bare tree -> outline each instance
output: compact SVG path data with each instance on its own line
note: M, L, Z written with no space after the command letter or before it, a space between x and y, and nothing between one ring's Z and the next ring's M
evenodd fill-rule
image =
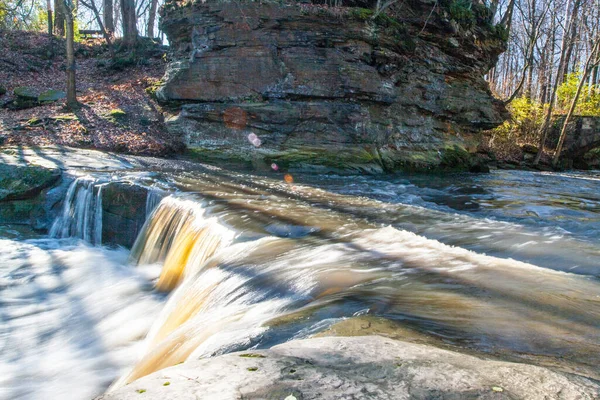
M114 15L113 0L103 0L103 21L105 30L111 35L113 34L115 30L114 19Z
M54 31L56 35L61 36L65 36L65 15L62 4L63 0L54 0L54 9L55 13L54 18Z
M158 0L151 0L148 18L147 31L146 35L151 38L155 37L154 36L154 30L156 15L157 8L158 4Z
M91 10L101 31L106 42L108 46L109 51L111 55L111 58L115 59L114 50L112 44L111 33L107 31L104 25L101 17L99 11L96 6L94 0L79 0L83 6Z
M121 2L122 25L123 29L123 42L125 46L129 48L133 48L136 43L138 38L137 21L137 17L135 4L135 0L120 0Z
M47 12L47 20L48 34L51 38L53 34L53 16L52 5L51 0L46 0Z
M558 87L561 82L560 78L562 71L564 71L569 40L568 33L571 29L570 25L566 25L562 39L561 50L559 62L557 71L558 73L553 85L552 92L550 96L550 102L547 108L543 124L540 130L540 138L538 151L532 164L537 165L539 162L543 153L546 140L551 121L552 115L556 102L556 95ZM569 18L569 24L576 23L574 18ZM580 3L582 0L575 0L575 3ZM567 9L569 9L569 5L567 3Z
M71 108L76 107L78 103L76 96L76 67L74 53L74 19L75 5L72 0L62 0L62 6L66 23L66 55L67 95L67 106Z

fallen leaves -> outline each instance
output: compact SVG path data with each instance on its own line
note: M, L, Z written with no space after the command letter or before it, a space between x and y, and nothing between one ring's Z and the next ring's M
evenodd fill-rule
M37 146L58 145L93 148L143 155L167 155L182 146L167 133L157 106L145 90L149 84L155 84L163 76L165 64L160 58L150 59L144 65L134 66L120 72L112 73L98 64L97 58L80 54L96 55L100 58L107 55L101 53L102 41L96 41L89 45L78 45L85 50L78 51L77 66L77 94L82 107L72 112L66 109L63 100L30 109L13 111L0 108L0 139L4 146L16 145ZM50 42L47 35L31 32L11 32L1 31L0 36L0 51L3 55L3 60L14 68L0 68L0 81L8 92L0 98L0 103L11 98L14 88L22 86L30 87L41 92L52 89L64 91L66 82L62 40L56 38L53 42L55 57L47 57ZM115 117L114 110L121 110L123 114Z

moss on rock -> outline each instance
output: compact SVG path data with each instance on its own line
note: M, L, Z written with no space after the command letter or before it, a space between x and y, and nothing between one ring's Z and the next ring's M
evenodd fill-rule
M57 181L61 174L59 169L51 169L38 166L18 166L14 165L0 164L0 201L9 200L19 200L31 198L39 193L45 188L50 186Z

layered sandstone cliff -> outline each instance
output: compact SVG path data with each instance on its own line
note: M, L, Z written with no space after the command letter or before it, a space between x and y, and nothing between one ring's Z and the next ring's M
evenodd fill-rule
M162 11L161 27L166 32L172 48L171 59L157 97L177 105L178 115L167 122L173 135L181 135L188 146L204 159L230 159L267 165L276 164L279 169L294 169L315 166L329 170L451 169L468 167L477 145L477 131L499 125L506 115L502 104L493 98L483 77L504 48L503 30L491 24L488 9L478 3L419 0L398 2L377 16L372 10L374 5L355 3L350 6L339 7L297 2L262 2L208 0L183 3L167 2Z

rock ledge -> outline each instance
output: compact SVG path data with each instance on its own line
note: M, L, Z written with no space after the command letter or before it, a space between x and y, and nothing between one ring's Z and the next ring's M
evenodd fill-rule
M287 342L267 350L256 350L234 353L207 359L191 361L159 371L103 396L96 400L158 399L162 400L213 399L295 399L506 399L597 399L600 394L600 384L579 376L563 374L531 365L486 360L424 345L403 342L376 336L364 337L327 337Z

